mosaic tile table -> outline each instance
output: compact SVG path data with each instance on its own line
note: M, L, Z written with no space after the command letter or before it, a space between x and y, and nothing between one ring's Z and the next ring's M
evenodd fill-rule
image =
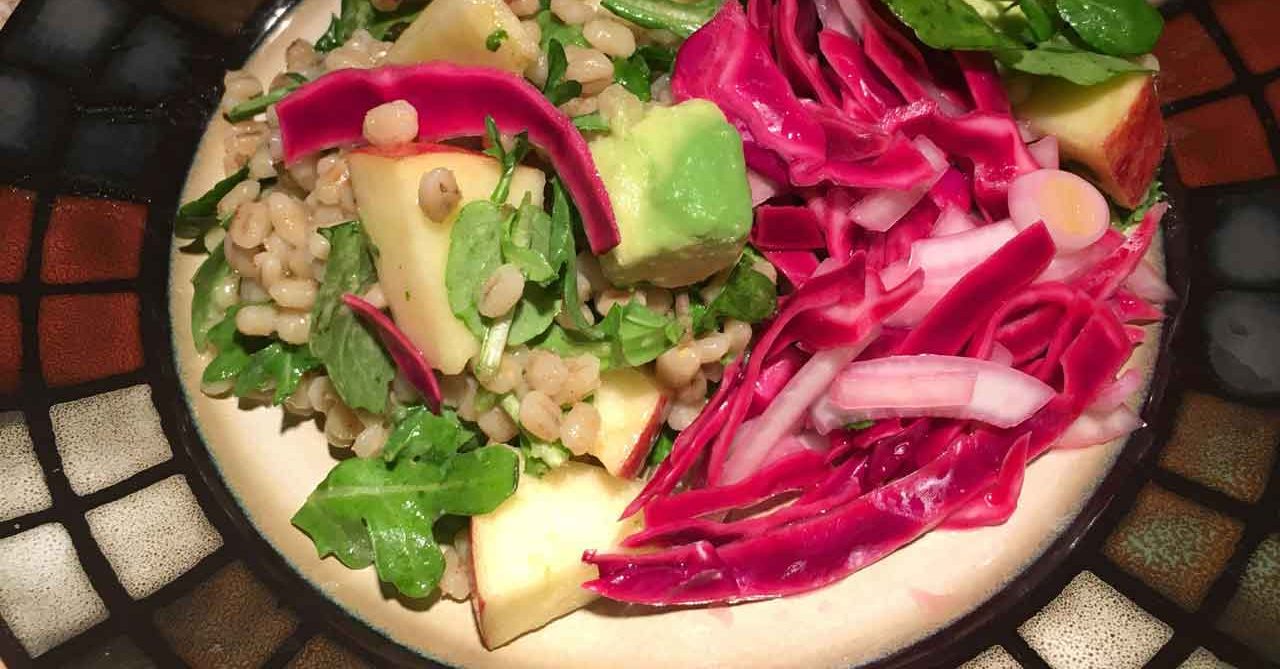
M324 601L256 540L210 467L175 381L165 296L172 211L191 153L217 98L221 72L240 63L291 3L286 0L23 0L0 32L0 427L0 658L10 667L279 667L378 666L414 660ZM1172 278L1186 305L1158 372L1160 401L1145 412L1151 427L1139 433L1078 523L1009 589L947 631L887 659L883 664L1031 668L1276 666L1280 661L1280 295L1280 128L1280 2L1267 0L1166 3L1169 24L1160 45L1161 92L1174 143L1165 172L1178 212L1168 234Z

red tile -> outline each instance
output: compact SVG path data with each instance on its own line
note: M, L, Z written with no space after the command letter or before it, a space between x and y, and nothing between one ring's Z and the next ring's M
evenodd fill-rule
M132 293L110 293L106 294L66 295L47 296L40 301L38 327L41 365L46 382L53 387L87 382L137 370L143 365L138 296Z
M9 283L20 281L25 271L27 253L30 244L31 226L34 213L35 194L29 191L7 186L0 188L0 240L4 240L0 247L0 282Z
M1280 80L1276 80L1267 85L1264 90L1264 94L1273 114L1278 119L1280 119Z
M146 224L147 208L143 205L124 202L76 197L59 197L54 203L44 241L44 258L41 268L41 279L48 283L60 284L133 278L138 275L143 237Z
M1280 3L1275 0L1215 0L1212 4L1214 10L1236 49L1241 55L1247 66L1254 72L1264 72L1280 66L1280 42L1275 31L1280 23Z
M1169 132L1174 159L1184 184L1195 187L1252 180L1274 175L1276 168L1262 125L1250 102L1243 95L1207 104L1168 118Z
M1185 13L1168 22L1154 52L1160 63L1158 90L1162 102L1168 102L1208 92L1225 86L1233 80L1234 76L1229 64L1197 19L1191 13Z
M12 394L19 390L22 353L21 332L21 321L18 298L14 296L0 296L0 394Z

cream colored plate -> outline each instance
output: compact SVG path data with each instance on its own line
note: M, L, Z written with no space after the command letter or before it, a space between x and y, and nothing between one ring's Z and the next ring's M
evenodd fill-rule
M1011 520L1002 526L962 532L935 532L835 585L807 595L727 607L656 612L603 603L575 613L492 653L481 647L468 605L444 601L420 611L383 596L372 568L352 572L333 559L318 559L310 539L290 525L290 517L335 463L313 423L283 430L280 410L241 411L233 400L212 400L199 393L199 375L208 359L193 351L189 323L192 277L200 258L174 253L171 308L179 370L195 417L217 466L256 529L306 578L338 604L403 646L446 663L470 667L701 667L724 666L781 667L847 667L881 657L921 639L979 606L1034 561L1071 521L1109 469L1123 445L1117 443L1085 450L1051 452L1029 467L1021 501ZM323 32L338 0L305 0L281 25L247 67L265 82L283 67L285 46L296 37L315 38ZM208 129L193 167L183 201L198 196L222 176L221 145L227 125L219 119ZM1131 362L1149 371L1155 356L1154 345L1145 345ZM1151 331L1146 341L1157 342L1159 331Z

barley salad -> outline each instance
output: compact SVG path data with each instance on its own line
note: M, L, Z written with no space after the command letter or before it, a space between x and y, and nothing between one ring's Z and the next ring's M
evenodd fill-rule
M266 84L246 72L228 72L220 114L231 127L223 159L227 177L179 211L176 230L190 252L210 254L195 277L191 332L208 357L203 392L268 405L319 423L341 461L293 519L320 551L354 568L370 565L403 596L471 599L485 645L496 647L602 595L624 601L676 605L773 597L818 587L857 569L850 543L884 538L847 536L805 558L806 528L837 510L887 532L886 519L867 514L878 495L920 494L934 478L969 472L974 480L867 560L873 560L940 524L954 527L1001 523L1016 502L1021 468L1046 448L1102 444L1140 425L1125 404L1141 380L1119 372L1138 336L1130 324L1156 320L1169 289L1144 258L1164 209L1153 169L1163 147L1163 125L1143 107L1152 79L1140 33L1118 50L1088 42L1065 12L1043 28L1031 10L1010 28L971 3L962 23L989 31L985 48L953 25L942 32L908 2L677 4L655 0L346 3L320 39L290 43L283 72ZM1064 92L1126 102L1120 118L1062 119L1050 103ZM1127 122L1123 136L1140 158L1119 166L1089 152L1089 132L1109 142ZM813 574L773 581L764 554L814 564ZM1090 67L1035 71L1051 50ZM551 546L531 546L518 527L548 526ZM491 565L527 550L526 572ZM592 518L569 510L597 506Z

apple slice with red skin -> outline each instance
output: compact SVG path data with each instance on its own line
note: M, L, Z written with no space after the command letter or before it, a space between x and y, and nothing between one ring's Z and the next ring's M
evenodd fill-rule
M632 479L644 470L649 454L663 425L668 398L663 388L650 373L632 368L606 371L601 376L601 384L595 395L594 404L600 416L600 428L596 443L587 451L600 461L610 473L621 478Z

